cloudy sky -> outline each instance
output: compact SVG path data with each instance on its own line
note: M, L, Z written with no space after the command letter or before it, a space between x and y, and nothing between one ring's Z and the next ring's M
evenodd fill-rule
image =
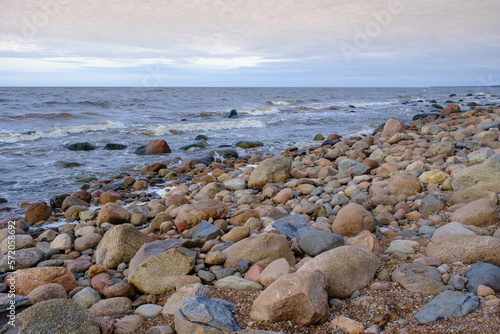
M500 2L496 0L467 1L459 0L249 0L0 0L0 86L309 86L375 86L494 85L500 84Z

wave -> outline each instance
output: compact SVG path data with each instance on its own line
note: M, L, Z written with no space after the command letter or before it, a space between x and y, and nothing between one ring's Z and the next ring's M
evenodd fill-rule
M175 134L185 132L192 132L226 130L242 128L261 128L267 126L260 121L252 120L232 121L230 120L217 123L193 123L170 125L161 125L154 128L148 129L141 132L144 134L150 136L158 136L168 134Z
M271 100L266 102L269 104L274 105L279 105L277 106L284 105L293 105L297 104L297 100Z
M53 137L60 137L68 135L73 134L97 131L101 131L109 129L118 128L125 128L124 124L119 121L108 121L110 120L99 123L76 126L63 127L44 132L45 131L36 131L31 134L20 134L0 133L0 143L12 143L26 141L34 141L42 138Z
M273 106L274 107L259 108L261 109L243 110L237 112L239 113L249 115L254 115L256 116L274 114L278 113L281 111L279 109Z
M26 119L24 118L31 119L44 118L48 119L73 118L71 117L78 118L82 116L82 115L77 115L65 112L62 112L58 113L51 113L47 114L35 113L31 113L20 115L8 115L2 116L2 117L10 119ZM84 115L87 116L91 115L93 116L98 114L92 113L85 113Z
M109 108L109 104L106 102L97 102L91 101L85 100L87 101L71 101L67 102L55 101L48 101L41 103L44 105L71 105L75 104L80 105L85 105L96 106L104 108ZM35 106L39 105L38 103L34 103Z

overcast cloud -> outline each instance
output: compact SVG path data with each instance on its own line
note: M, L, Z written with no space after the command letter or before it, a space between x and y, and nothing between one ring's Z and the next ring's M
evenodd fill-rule
M500 21L498 17L500 6L499 0L465 1L355 0L351 1L315 0L211 0L106 0L73 1L69 0L0 0L0 86L234 86L407 86L500 84Z

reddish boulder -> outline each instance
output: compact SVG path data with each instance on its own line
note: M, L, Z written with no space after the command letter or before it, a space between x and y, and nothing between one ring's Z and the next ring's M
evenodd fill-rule
M217 200L210 199L206 199L193 204L186 204L174 209L169 214L176 217L175 222L179 232L181 232L199 224L203 220L225 218L229 211L228 205Z
M52 212L52 208L45 203L35 203L28 206L28 207L25 214L25 221L28 222L37 222L41 221L46 220L51 216Z

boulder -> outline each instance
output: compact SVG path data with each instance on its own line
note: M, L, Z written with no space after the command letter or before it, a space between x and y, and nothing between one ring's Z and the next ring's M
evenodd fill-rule
M275 234L264 233L244 239L227 248L222 251L226 259L223 267L230 268L236 268L239 261L246 260L266 266L273 261L280 258L285 258L292 267L295 263L295 258L291 250L285 237Z
M130 261L143 244L150 241L150 238L144 234L138 231L135 227L127 225L117 225L107 232L99 243L95 252L95 259L97 264L102 264L108 268L116 268L121 263L126 263Z
M387 189L391 195L396 196L403 195L410 196L415 194L421 191L421 184L418 178L414 175L408 172L404 171L399 173L390 180Z
M192 239L210 240L215 239L218 237L223 235L224 233L221 229L214 225L209 223L205 220L202 220L197 229L193 235Z
M399 133L403 133L405 132L403 123L397 120L393 119L389 119L385 124L382 131L382 137L386 139L387 139L391 138L394 134Z
M52 207L49 206L45 203L35 203L30 205L29 205L25 213L25 221L28 222L35 222L44 221L48 219L51 215L52 213Z
M11 275L16 279L12 281L14 285L15 283L16 295L26 296L35 289L46 284L55 283L62 285L67 293L76 288L76 281L72 273L68 269L61 267L37 267L35 268L21 269L6 277L5 282L9 287L11 283Z
M297 272L318 270L325 274L327 281L327 290L329 297L340 298L344 298L348 297L354 292L367 286L373 279L380 266L380 263L376 255L367 250L350 246L341 246L321 254L306 262Z
M487 199L480 199L475 201L474 201L467 204L457 210L450 215L450 220L458 222L464 225L485 226L497 224L500 221L499 214L495 205L491 200Z
M444 291L444 285L442 281L440 272L436 268L417 263L404 263L398 267L393 271L391 276L393 281L398 283L405 289L412 292L416 292L424 294L434 294L436 295Z
M112 224L121 224L128 223L130 219L131 215L128 210L115 203L107 203L103 205L98 215L96 223L99 227L101 224L106 222Z
M489 236L467 235L453 235L439 240L428 245L426 249L426 254L436 258L446 263L452 263L460 261L467 264L482 261L490 263L499 266L500 264L500 257L497 255L500 254L500 238Z
M441 239L454 235L476 235L475 233L464 226L460 223L451 221L453 222L449 223L440 227L435 230L431 239L432 242L436 242Z
M148 144L141 146L136 149L135 153L139 155L147 155L158 154L171 153L171 150L169 146L165 140L161 140L157 139L159 140L153 140L148 143Z
M367 231L373 232L375 227L374 219L371 213L367 211L364 207L356 203L350 203L339 210L332 226L332 232L342 236L354 237L364 230L369 230Z
M60 233L52 242L51 241L50 248L61 250L64 251L68 249L71 249L72 243L71 238L68 234L64 233Z
M307 272L309 271L303 271L282 276L268 287L252 304L250 316L253 320L275 322L290 320L300 326L314 324L323 322L329 317L328 295L326 291L326 280L324 275L319 271Z
M248 180L248 188L262 190L266 184L271 183L278 183L283 184L290 177L291 161L284 157L279 156L267 159L261 162L253 171L250 176Z
M208 220L211 218L215 219L225 218L229 211L229 207L224 203L219 202L221 201L210 199L205 199L193 204L185 204L169 212L173 216L175 213L175 224L177 227L179 232L183 232L183 231L199 224L203 220Z
M25 249L16 250L14 255L7 256L3 256L0 260L0 272L4 273L20 269L30 268L35 266L45 258L45 254L40 250L36 248L23 248ZM12 262L14 259L14 265Z
M84 251L88 249L95 249L98 245L102 239L102 236L98 233L90 233L82 236L74 240L74 250L80 252Z
M415 314L415 319L421 323L428 323L440 320L449 317L461 317L467 314L479 306L479 299L474 293L463 294L457 291L447 290L437 296L428 303L423 306L423 309Z
M130 262L128 278L130 283L134 285L141 291L148 294L161 294L175 287L175 280L180 276L188 274L193 268L195 263L196 252L180 246L182 241L174 239L175 240L161 240L144 244Z
M94 145L88 142L78 142L80 143L75 143L67 144L64 146L68 149L74 151L86 151L95 150L96 148Z
M331 249L344 245L344 239L341 235L320 230L310 230L300 239L299 244L300 248L309 255L313 257Z
M469 292L476 293L479 286L482 285L487 286L497 292L500 292L500 267L489 263L481 262L477 262L471 266L469 270L465 273L465 277L468 279L466 287Z
M288 274L290 271L290 266L287 261L283 258L274 261L269 264L260 274L259 279L261 284L267 287L282 276Z
M176 313L174 317L175 329L178 334L186 334L201 333L220 334L233 331L240 331L242 330L238 324L232 312L236 309L235 305L227 301L219 299L214 299L198 296L193 296L185 299Z
M453 176L452 186L455 191L472 187L476 185L479 188L490 191L496 192L500 192L500 153L497 153L486 160L482 163L463 169Z
M157 173L162 169L166 169L167 167L168 166L163 163L156 162L154 163L149 164L142 168L141 173L142 175L146 175L149 173Z
M61 210L63 211L67 211L70 207L75 206L81 206L88 207L91 205L90 204L86 202L75 196L67 196L68 197L65 197L63 203L62 201Z
M2 332L7 333L49 333L72 334L100 334L100 328L96 319L92 313L79 307L76 303L71 300L63 299L53 299L47 301L41 302L17 314L15 320L15 327L7 324L2 328Z
M101 296L100 295L97 291L90 287L86 287L80 291L73 296L71 299L81 307L87 309L101 300Z

